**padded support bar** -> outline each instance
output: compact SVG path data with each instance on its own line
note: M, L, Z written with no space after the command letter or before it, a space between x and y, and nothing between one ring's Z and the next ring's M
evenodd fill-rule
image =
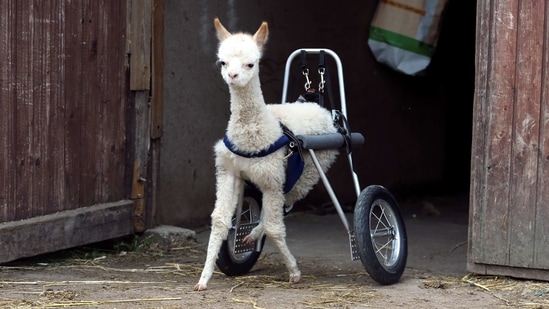
M296 135L297 139L301 142L303 148L306 149L322 150L323 149L336 149L345 147L345 138L343 134L337 133L329 133L331 134L313 135ZM360 133L355 132L351 134L351 142L352 146L360 146L364 144L364 136Z

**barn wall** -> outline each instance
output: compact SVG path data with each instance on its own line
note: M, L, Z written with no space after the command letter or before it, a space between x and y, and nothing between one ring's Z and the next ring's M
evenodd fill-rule
M453 2L453 23L459 25L459 31L443 30L448 33L440 47L443 52L437 54L427 77L404 76L376 62L367 45L368 29L377 1L315 1L283 2L261 1L215 2L165 0L165 32L164 117L158 192L157 222L179 225L192 226L208 223L215 196L215 186L212 146L223 135L229 115L228 90L215 66L217 41L213 27L213 18L218 16L231 31L255 31L263 20L269 21L270 36L260 70L263 91L267 102L279 102L281 97L284 62L293 50L304 47L323 47L333 49L342 58L350 124L354 131L361 131L366 137L366 146L355 150L356 167L363 187L373 183L385 185L398 194L418 194L450 186L455 182L467 191L469 179L471 105L473 96L474 22L475 10L474 1ZM339 160L328 175L343 203L354 203L355 196L345 160ZM320 185L301 203L319 204L330 200ZM456 79L464 71L470 78ZM461 54L456 60L454 55L457 48Z
M474 119L474 140L472 152L472 170L469 263L468 268L473 272L549 280L549 241L549 136L548 83L549 61L548 1L508 1L479 1L477 47L477 71Z

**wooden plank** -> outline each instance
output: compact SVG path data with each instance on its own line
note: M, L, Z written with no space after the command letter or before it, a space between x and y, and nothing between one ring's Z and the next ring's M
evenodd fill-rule
M44 110L43 105L48 104L44 99L44 90L41 83L43 77L42 72L43 62L40 53L42 48L41 44L44 33L43 28L38 25L43 22L44 16L41 15L42 8L40 3L31 3L29 12L30 16L28 21L31 32L29 39L30 46L28 62L32 71L30 75L29 85L32 92L28 93L29 107L32 111L32 126L29 128L30 132L29 140L33 148L29 154L27 168L32 174L30 190L27 194L29 198L28 208L29 210L28 217L41 215L43 210L41 198L42 182L42 170L40 166L42 162L41 153L41 149L44 147L43 130L37 129L44 127L42 123Z
M85 143L81 139L83 128L82 123L85 123L85 115L83 111L86 102L83 96L82 87L84 83L84 79L89 73L83 74L84 71L82 58L84 57L82 46L82 30L84 18L80 2L65 2L65 20L64 25L66 33L70 33L73 35L64 35L63 41L64 57L64 70L63 83L65 88L64 97L65 113L66 113L64 126L66 131L64 154L64 168L66 172L66 191L65 202L62 210L67 210L72 208L80 203L80 196L85 187L81 177L83 170L82 166L86 157L80 157L81 148L85 147Z
M24 257L28 257L72 247L128 235L134 232L132 219L133 209L133 202L125 199L117 202L102 204L19 221L0 224L0 263L7 262Z
M103 202L120 198L125 196L124 187L125 160L126 148L126 114L128 103L127 69L125 65L126 57L125 52L126 16L126 4L122 1L105 1L100 9L100 14L97 21L100 26L97 47L98 55L109 55L98 57L97 67L99 79L98 105L102 116L99 120L100 124L102 141L95 146L101 149L99 153L101 162L102 180L99 184L101 189L99 201Z
M548 15L549 7L546 0L544 14L546 19L544 24L542 37L544 38L544 44L545 48L543 51L541 67L541 94L540 103L541 107L540 120L540 138L538 166L538 191L536 207L535 244L534 268L540 268L549 269L549 173L549 19Z
M56 172L55 166L63 165L62 156L54 153L63 149L63 143L64 129L62 125L64 119L59 117L59 111L63 109L59 105L61 96L58 89L61 84L60 79L62 68L59 64L59 46L60 36L56 34L61 21L58 17L59 3L53 2L34 2L31 7L33 17L29 21L32 32L32 87L33 91L30 97L32 101L33 114L32 143L35 148L34 155L30 157L29 168L33 170L32 191L28 192L32 202L28 204L32 212L28 216L38 216L53 212L59 207L62 201L54 202L55 194L63 191L62 178Z
M482 239L474 239L481 242L472 250L481 250L475 254L475 261L480 263L506 265L509 263L510 232L509 225L509 197L511 193L509 188L511 161L511 146L514 93L515 81L516 27L515 23L518 10L517 4L512 0L491 2L483 7L484 11L479 14L486 14L489 19L489 35L482 39L488 39L488 44L481 45L487 49L487 56L482 60L489 61L486 65L487 72L485 76L487 85L485 102L487 122L485 127L486 133L486 146L476 145L483 148L485 156L482 167L484 176L481 180L483 203L481 218L478 223L482 225L480 233Z
M32 89L32 83L34 71L32 62L33 58L33 44L32 46L33 29L29 22L33 15L31 6L15 6L15 12L16 16L30 16L26 19L20 18L16 18L16 24L17 34L15 38L16 42L14 47L15 59L15 81L16 104L14 117L16 122L15 137L15 162L16 166L15 197L14 205L15 209L15 220L26 218L32 216L33 194L33 159L35 156L35 146L32 142L33 138L34 118L33 112Z
M543 43L543 28L545 16L537 13L545 11L544 1L521 1L516 17L517 23L517 61L515 69L517 73L513 120L512 165L510 184L510 215L509 222L510 236L509 265L527 268L534 266L536 211L538 180L538 160L540 123L541 90ZM540 222L541 225L547 222Z
M82 67L83 71L87 73L82 82L80 94L76 93L71 94L76 97L80 97L82 104L80 109L83 114L83 120L79 138L82 144L80 148L76 149L82 162L81 167L80 179L82 187L79 193L79 207L91 205L101 200L102 184L103 180L102 159L101 153L102 149L104 135L100 119L105 116L101 106L99 94L101 77L100 73L98 48L100 29L100 21L99 17L102 11L103 1L85 1L81 3L82 17L81 39L80 46Z
M483 275L508 276L510 277L537 280L549 281L549 270L547 269L524 268L494 265L480 264L472 264L474 265L469 265L470 269L468 269L472 272Z
M484 1L478 3L477 40L477 74L474 117L474 134L472 154L472 172L470 225L469 230L470 240L467 269L476 273L492 275L507 275L521 278L549 280L549 171L549 109L548 105L549 31L546 14L540 13L548 11L547 2ZM496 175L491 171L494 167L493 162L500 163ZM508 131L513 132L509 143ZM507 132L506 123L512 125Z
M489 87L488 68L490 52L490 33L491 13L489 1L479 1L477 4L477 29L476 42L477 50L475 58L476 73L475 78L475 93L473 109L473 120L471 156L471 172L469 224L468 260L468 264L485 259L484 241L484 214L486 207L486 163L485 146L488 140L488 89Z
M145 226L148 228L154 227L156 218L158 194L158 186L160 174L160 163L161 141L160 139L156 139L151 141L151 156L149 178L149 182L147 198L147 205L145 215Z
M145 219L146 215L145 210L145 187L146 179L141 176L141 171L144 167L139 160L135 160L134 165L132 190L131 197L134 202L134 225L137 231L144 231L145 227Z
M151 142L150 153L148 165L148 177L146 198L135 207L143 209L140 215L144 216L141 221L143 230L153 226L156 213L156 208L157 184L159 175L160 155L160 141L163 131L163 103L164 81L163 77L164 73L164 0L153 0L152 33L152 69L151 114L150 134Z
M116 1L67 2L65 27L67 32L74 34L65 36L65 51L70 57L65 57L65 99L67 106L65 165L67 171L69 203L65 204L68 209L123 198L128 192L125 187L125 167L126 145L125 134L127 102L127 92L125 60L125 18L125 4Z
M149 177L149 166L151 135L154 130L151 129L151 84L151 49L153 2L141 0L128 1L129 10L129 32L128 36L130 44L130 89L132 93L133 108L129 110L130 120L129 124L133 131L129 134L131 139L134 165L132 181L131 197L134 202L135 211L134 216L134 223L137 231L143 231L148 225L149 220L146 215L150 213L151 204L147 203L146 194L147 187L152 183ZM162 100L161 94L163 90L161 89L154 93L161 96L154 100ZM162 87L161 80L157 80L154 87ZM155 65L159 65L158 60Z
M3 160L0 160L0 222L4 222L14 217L15 206L13 208L11 203L14 199L15 180L14 173L14 145L15 141L14 134L14 116L15 100L14 83L14 69L15 62L13 53L15 41L14 35L15 21L11 16L15 15L15 2L6 2L0 2L0 41L5 43L0 45L0 59L4 59L3 63L0 67L0 103L0 156Z
M130 90L140 91L141 90L150 90L151 86L151 53L152 1L148 0L131 0L130 35L130 77Z
M150 124L149 95L148 91L137 91L133 93L134 109L130 110L134 131L132 134L132 143L134 146L134 164L131 197L136 203L136 212L134 216L137 230L140 231L145 228L146 213L145 194L146 186L150 181L148 173L148 169L150 145Z
M163 128L163 94L164 88L163 84L164 64L164 0L153 0L152 35L152 97L151 101L152 105L151 111L152 115L151 132L151 139L157 139L161 137Z
M67 56L65 52L64 38L66 29L65 24L65 1L60 1L50 7L47 37L52 39L46 42L45 47L49 50L50 58L48 66L44 67L44 73L46 80L50 85L48 90L49 94L49 107L46 124L47 128L47 146L43 151L43 155L49 163L47 163L47 167L44 187L47 195L42 206L49 213L61 211L66 207L67 202L66 198L68 194L67 179L67 171L65 167L66 127L66 120L69 116L66 112L66 102L65 98L66 88L66 69L65 65Z

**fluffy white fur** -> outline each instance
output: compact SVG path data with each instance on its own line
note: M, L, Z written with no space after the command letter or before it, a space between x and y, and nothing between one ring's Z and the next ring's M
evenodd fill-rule
M330 112L315 103L265 104L260 85L259 72L259 63L268 35L268 25L264 21L254 35L244 33L230 34L216 17L214 23L220 43L217 56L221 65L221 75L228 85L230 92L230 107L231 113L226 134L235 146L242 151L254 153L267 148L282 136L281 122L297 135L310 135L336 132ZM286 156L288 150L284 147L266 157L254 158L247 158L236 155L227 149L223 142L219 140L214 147L216 171L216 200L214 209L211 215L211 231L205 264L199 282L193 287L196 291L205 290L214 270L216 260L222 243L227 237L231 222L244 181L250 179L263 193L261 223L243 240L250 243L266 235L274 243L281 253L289 273L289 282L299 282L301 274L294 257L288 248L285 240L286 232L283 220L283 205L291 205L305 196L319 180L319 175L306 151L304 172L291 191L284 195L283 188L285 182ZM315 151L324 170L326 172L337 156L337 150Z

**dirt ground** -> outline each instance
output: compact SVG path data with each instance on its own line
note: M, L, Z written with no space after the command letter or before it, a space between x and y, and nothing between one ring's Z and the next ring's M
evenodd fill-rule
M298 260L302 274L301 283L287 284L287 273L278 253L268 242L259 261L249 274L241 277L228 277L221 273L215 273L206 291L196 292L192 289L198 279L205 256L205 248L208 237L208 228L197 230L197 242L183 247L165 249L139 238L129 238L104 248L98 246L77 248L0 265L0 308L42 308L65 307L92 308L336 308L549 308L549 283L470 274L466 272L467 208L445 208L444 199L431 202L414 202L404 210L409 242L409 253L406 271L398 284L381 286L371 279L359 261L351 261L347 236L338 216L332 212L305 211L292 213L286 218L289 246Z

